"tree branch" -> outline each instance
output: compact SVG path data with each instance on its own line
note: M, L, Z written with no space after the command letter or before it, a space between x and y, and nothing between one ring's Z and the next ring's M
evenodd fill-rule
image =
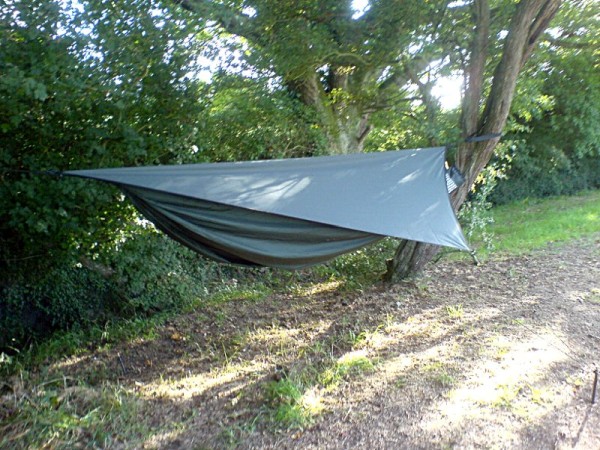
M505 40L501 59L494 72L491 89L483 112L478 122L476 132L483 134L492 133L501 133L506 123L516 88L517 79L523 65L533 50L535 42L558 10L561 0L521 0L517 6L510 25L508 34ZM488 162L496 146L498 138L472 144L463 144L459 150L461 156L460 167L467 178L467 183L460 188L455 200L455 205L459 205L464 199L474 180Z
M492 88L477 130L487 133L501 133L509 113L518 75L524 63L535 46L535 40L543 30L542 26L547 26L559 7L561 0L521 0L517 6L517 10L513 18L505 43L502 54L502 58L495 71L492 83Z
M246 38L255 43L259 43L261 35L255 28L254 19L233 9L222 4L207 0L173 0L173 3L188 11L192 12L208 20L214 21L229 33Z
M489 39L490 21L490 8L487 0L476 0L474 4L473 15L475 23L475 35L471 44L470 56L466 72L465 89L465 94L463 102L461 122L461 126L464 136L469 136L476 132L477 124L479 117L485 70L485 65L487 60Z
M561 38L554 38L548 34L544 34L543 40L548 42L555 47L559 47L569 49L573 49L584 50L588 49L592 50L597 47L591 42L585 42L577 41Z
M411 60L403 63L387 78L379 85L378 89L380 93L393 86L401 88L407 84L411 79L410 72L417 73L422 72L431 62L432 58L430 59L422 57L416 57Z
M468 64L465 73L465 89L461 112L461 131L464 137L473 135L477 129L483 92L483 87L488 50L491 14L489 4L487 0L476 0L473 6L473 16L475 23L475 34L471 43L470 56ZM467 156L472 150L471 145L460 146L456 155L456 165L461 168L465 168Z
M529 35L526 47L522 57L521 66L524 65L531 55L541 34L547 27L556 14L561 4L561 0L547 0L546 4L542 8L529 30Z

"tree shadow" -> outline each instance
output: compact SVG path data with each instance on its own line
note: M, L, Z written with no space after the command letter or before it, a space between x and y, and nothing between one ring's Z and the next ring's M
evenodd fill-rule
M592 304L571 308L581 304L570 298L574 288L594 283L594 272L560 275L561 287L553 283L540 284L541 277L560 264L528 259L527 264L507 260L476 267L454 262L433 266L421 278L396 286L375 286L360 292L330 291L276 294L260 301L236 300L177 317L158 329L156 338L122 344L63 362L52 369L89 384L110 382L124 386L140 400L141 417L152 430L140 446L156 448L439 448L457 446L489 446L490 442L522 449L539 441L541 448L559 442L576 446L590 439L590 428L599 422L597 412L582 409L583 391L572 378L580 376L581 367L563 354L570 351L584 363L591 355L571 333L576 315L588 322L599 322L600 308ZM277 381L279 367L306 391L316 390L325 408L300 428L284 429L273 415L276 407L266 394L266 386ZM335 387L324 386L321 375L348 353L363 350L375 369L343 377ZM557 421L566 420L560 411L569 411L568 433L560 438ZM568 339L569 347L552 353ZM549 285L555 299L545 298ZM553 393L554 399L544 399L545 392ZM490 430L498 436L484 437Z

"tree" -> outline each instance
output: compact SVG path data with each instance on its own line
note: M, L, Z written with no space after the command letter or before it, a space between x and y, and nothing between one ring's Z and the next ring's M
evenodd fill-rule
M530 196L563 195L600 186L600 65L594 63L600 55L600 15L595 2L582 1L565 4L555 18L557 25L542 40L539 50L533 55L531 63L524 73L527 83L520 83L520 89L536 89L539 107L525 109L524 95L517 95L512 122L512 131L508 138L514 142L514 149L509 155L511 164L505 178L500 181L492 196L494 202L505 202Z
M266 0L236 1L194 0L174 0L191 14L189 20L200 18L223 32L237 36L246 47L247 63L257 69L271 71L289 93L316 111L319 123L327 135L331 153L360 152L372 128L371 115L376 111L404 104L407 111L420 98L430 120L435 116L436 108L431 96L432 79L427 77L435 67L463 72L465 81L459 127L463 137L501 133L507 121L519 74L533 52L540 37L558 10L562 0L523 0L518 2L478 0L458 2L436 0L396 2L391 0L371 1L363 14L354 10L350 0L285 0L274 2ZM467 181L451 199L456 210L461 206L477 177L493 155L498 138L460 144L454 162L463 172ZM395 281L422 267L438 251L434 246L413 242L401 242L392 262L386 279ZM429 141L435 143L435 135Z
M151 310L182 298L193 283L181 283L193 261L182 269L185 254L147 228L141 227L133 208L117 190L106 185L69 178L59 179L35 173L49 169L67 170L93 167L178 162L193 159L190 149L197 139L197 118L206 105L201 101L202 85L186 79L197 54L194 47L180 45L186 38L200 31L179 21L177 12L164 11L158 21L159 3L149 10L145 4L111 0L77 1L69 8L66 1L16 0L0 5L0 229L0 351L31 340L34 335L55 329L101 322L113 313ZM173 40L164 40L165 33Z
M474 0L472 13L474 28L474 33L466 53L467 59L463 69L465 76L464 95L462 101L460 126L463 137L490 135L499 135L505 127L516 88L518 76L533 52L539 38L557 12L561 2L540 0L519 2L510 16L510 23L506 29L506 37L497 63L491 58L489 49L493 42L491 33L492 11L487 0ZM465 175L466 181L452 197L453 206L457 209L463 204L477 177L490 160L499 139L499 137L477 142L464 142L460 144L456 155L455 164ZM410 273L423 267L438 250L434 247L427 244L404 242L398 248L386 276L391 281L401 279ZM494 65L493 74L489 82L488 93L486 98L486 75Z
M120 200L120 193L101 185L88 186L76 180L54 180L22 173L31 170L57 169L61 170L182 160L189 156L189 149L195 141L197 118L203 108L197 83L182 82L195 49L176 48L162 39L165 32L177 41L192 33L173 22L166 22L162 28L158 27L150 11L133 4L98 1L79 3L84 11L64 10L60 2L40 1L16 1L0 10L1 27L0 90L3 100L0 110L0 166L14 171L1 173L0 196L0 278L12 278L6 271L19 266L18 261L38 262L43 266L89 252L101 242L111 242L118 238L125 223L133 219L132 209ZM94 31L85 34L80 31L86 27Z

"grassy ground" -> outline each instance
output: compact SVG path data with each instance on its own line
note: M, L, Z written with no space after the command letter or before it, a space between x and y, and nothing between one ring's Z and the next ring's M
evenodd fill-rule
M528 199L512 204L500 206L492 210L493 223L489 227L488 232L493 233L493 251L483 248L478 251L483 255L488 255L492 253L502 253L518 255L543 247L554 242L562 242L582 237L598 231L600 227L600 191L591 191L576 196L558 197L547 199ZM473 244L481 247L481 240L475 238Z
M327 268L319 268L322 282L304 281L301 274L286 281L278 293L260 286L233 288L212 299L209 308L152 321L136 321L126 333L127 325L112 326L93 338L98 344L90 345L89 336L66 335L21 360L20 370L0 382L0 448L156 448L169 441L176 448L177 436L201 429L200 405L193 401L215 402L214 416L223 418L217 442L235 448L245 439L254 437L256 429L303 430L317 422L325 410L334 411L340 395L361 395L361 389L348 388L353 383L360 387L363 378L375 386L400 354L417 354L411 343L430 340L440 347L463 352L467 341L477 343L480 354L494 350L491 361L504 361L515 343L503 341L498 351L474 336L482 326L482 310L472 286L455 298L434 295L426 307L423 303L437 287L418 279L406 289L414 304L395 291L361 293L382 269L389 244L342 258ZM551 242L565 242L600 232L600 191L574 197L527 201L494 210L495 253L485 253L492 260L497 253L519 255L546 246ZM423 345L423 357L417 360L416 373L403 365L384 388L417 395L428 382L433 393L454 392L465 375L454 357L429 356L430 348ZM496 389L498 400L490 403L495 410L508 411L529 394L535 404L553 406L533 380L528 385L504 383L506 392ZM503 339L498 330L511 327L521 331L527 320L517 316L506 323L493 319L488 325L495 340ZM506 276L516 284L526 281L527 264L506 266ZM591 308L600 302L596 286L578 296ZM360 414L361 403L349 398L350 409L340 415L344 420ZM70 348L71 358L60 358L61 348ZM461 333L442 339L437 337L455 329ZM580 381L570 381L569 387L578 388ZM483 285L495 289L489 279ZM506 289L498 283L498 292ZM475 284L475 277L465 283ZM415 309L407 316L409 306Z

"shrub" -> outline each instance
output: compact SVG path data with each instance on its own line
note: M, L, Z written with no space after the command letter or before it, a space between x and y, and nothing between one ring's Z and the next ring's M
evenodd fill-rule
M521 143L516 150L512 160L511 166L504 179L499 180L498 184L489 197L491 202L496 205L509 203L526 198L539 198L560 195L571 195L581 191L600 188L600 157L588 156L580 158L573 156L569 157L566 153L554 147L546 147L542 153L530 146Z
M37 340L45 338L57 330L85 329L95 326L101 326L109 320L122 317L146 316L152 313L189 305L207 292L207 284L215 278L216 264L207 261L163 235L148 228L127 239L102 261L57 265L39 277L34 277L27 273L16 274L10 282L6 280L0 287L0 350L17 349Z

